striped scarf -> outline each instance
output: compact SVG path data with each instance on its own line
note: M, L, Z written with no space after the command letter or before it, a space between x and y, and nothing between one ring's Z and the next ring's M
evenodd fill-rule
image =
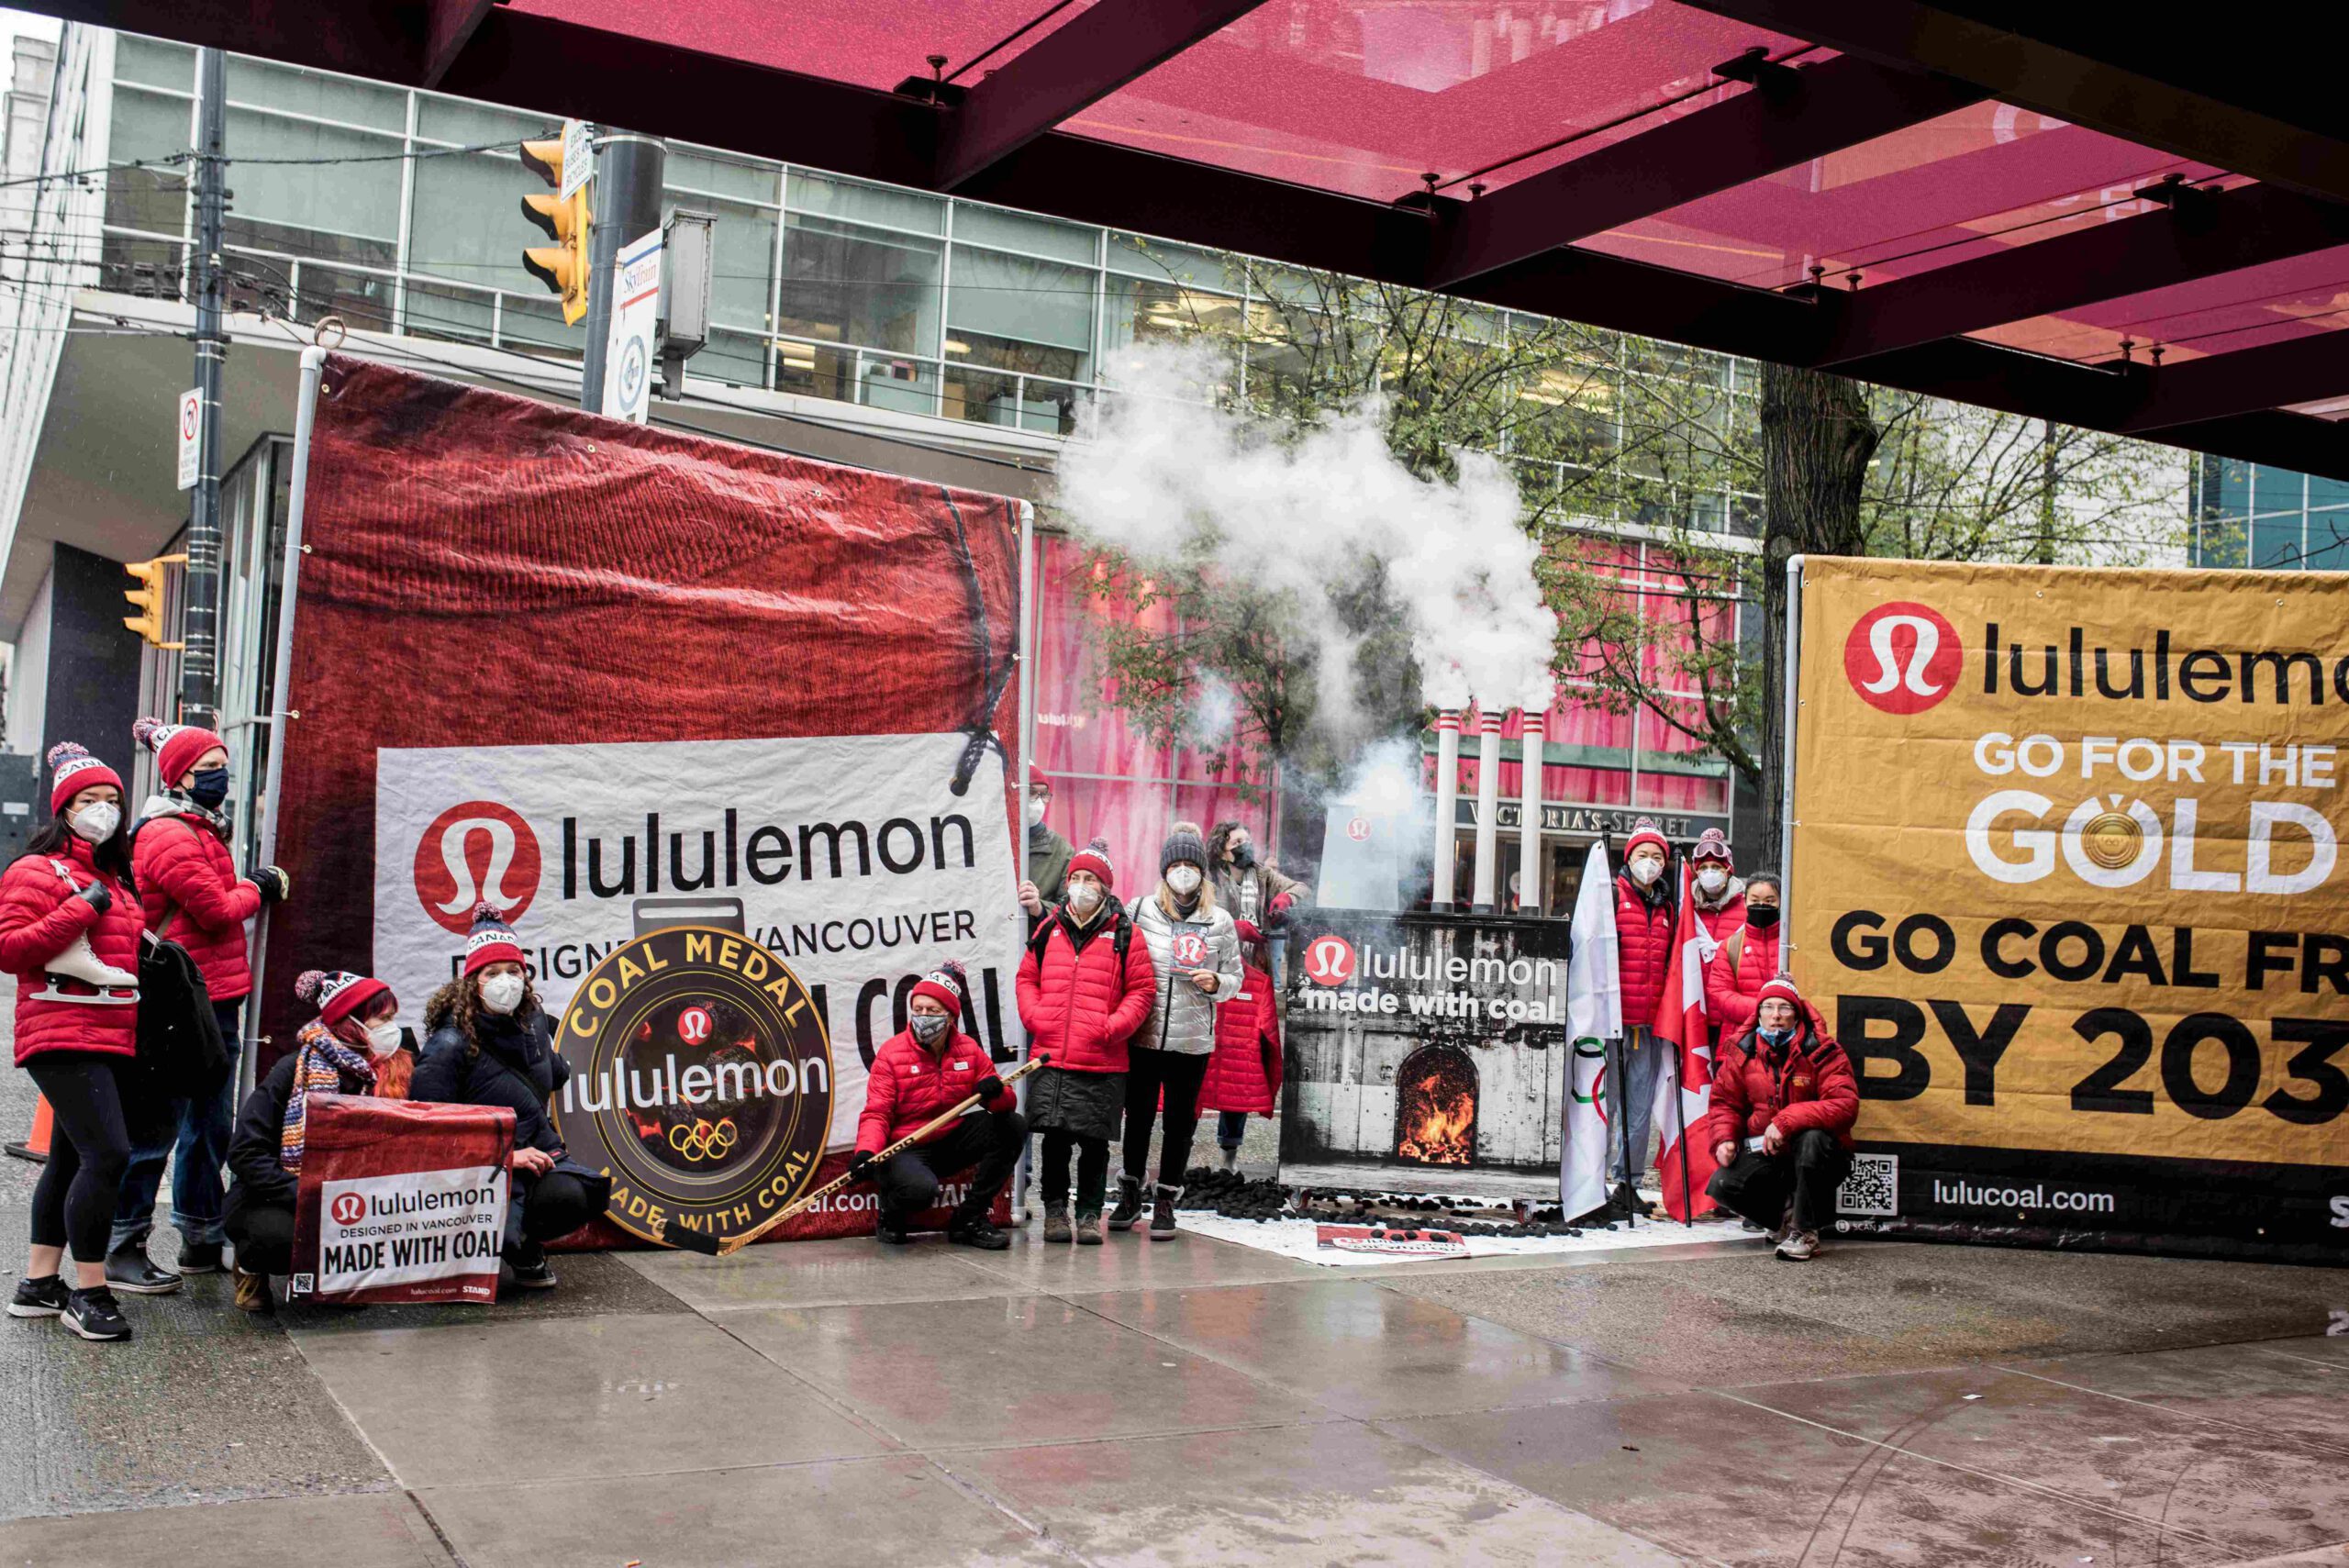
M374 1067L366 1056L339 1040L322 1020L314 1019L297 1034L298 1057L282 1122L281 1138L281 1163L288 1173L299 1175L306 1144L307 1097L312 1093L340 1094L346 1079L359 1082L362 1095L372 1090L377 1078Z

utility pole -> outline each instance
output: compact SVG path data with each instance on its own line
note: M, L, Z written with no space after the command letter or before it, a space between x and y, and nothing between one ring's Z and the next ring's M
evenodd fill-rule
M587 334L582 370L580 406L587 412L602 412L607 349L615 303L615 264L622 248L660 227L665 165L665 143L656 138L608 130L598 139L592 205L595 218L590 232Z
M225 54L208 47L198 51L199 124L195 162L195 236L190 276L195 312L195 384L201 405L197 482L194 489L186 547L179 717L182 722L213 728L217 722L217 608L222 543L220 511L222 384L228 345L223 327L225 181Z

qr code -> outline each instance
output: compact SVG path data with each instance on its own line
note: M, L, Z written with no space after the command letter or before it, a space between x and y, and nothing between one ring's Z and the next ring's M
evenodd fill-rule
M1898 1213L1898 1156L1861 1153L1854 1155L1852 1170L1837 1193L1837 1213L1851 1215L1897 1217Z
M314 1274L307 1273L296 1273L290 1276L288 1290L290 1296L307 1296L314 1291Z

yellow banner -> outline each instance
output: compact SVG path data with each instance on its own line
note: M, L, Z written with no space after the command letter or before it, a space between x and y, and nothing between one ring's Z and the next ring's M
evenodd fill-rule
M2334 1167L2349 1156L2349 870L2339 851L2349 806L2349 574L2102 571L1813 558L1802 587L1789 963L1863 1073L1862 1140Z

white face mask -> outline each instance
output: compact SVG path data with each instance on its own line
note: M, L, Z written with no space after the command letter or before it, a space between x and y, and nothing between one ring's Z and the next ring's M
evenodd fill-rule
M1717 868L1708 867L1698 873L1698 884L1708 894L1719 893L1727 884L1729 877L1727 871Z
M1650 857L1642 856L1631 860L1629 863L1630 873L1640 885L1644 886L1653 884L1663 871L1663 862Z
M525 978L517 974L503 974L484 979L480 987L483 1005L492 1012L500 1015L510 1014L518 1007L524 996Z
M1102 890L1096 884L1088 881L1069 883L1065 892L1066 902L1072 910L1081 917L1088 917L1102 902Z
M1166 883L1178 895L1188 897L1199 888L1202 873L1197 867L1186 864L1178 864L1166 872Z
M92 844L102 843L111 837L122 818L119 808L111 802L98 801L83 806L68 817L68 825L78 837Z
M395 1020L386 1020L367 1026L366 1030L370 1051L377 1058L385 1058L396 1051L401 1042L401 1028Z
M1043 797L1031 797L1027 804L1027 821L1031 826L1041 824L1045 817L1049 803L1048 799Z

